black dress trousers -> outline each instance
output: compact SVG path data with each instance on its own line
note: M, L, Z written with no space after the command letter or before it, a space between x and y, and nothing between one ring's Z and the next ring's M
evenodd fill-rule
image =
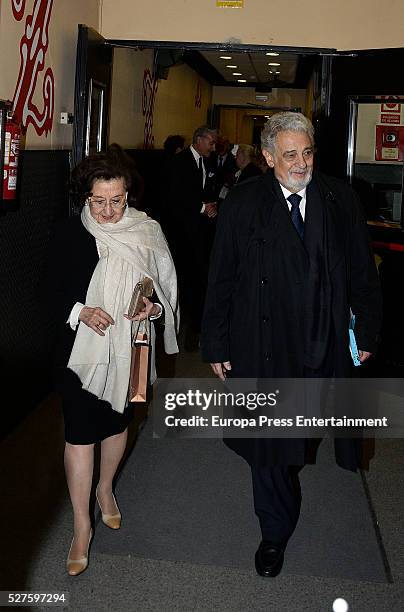
M301 501L301 493L298 475L299 467L290 466L258 467L251 466L255 512L259 520L263 540L285 547L297 524L300 513Z
M296 527L299 518L301 505L301 491L298 473L304 466L287 466L281 465L272 467L266 466L251 466L255 512L259 519L263 539L281 545L285 547ZM330 331L326 355L321 368L315 370L306 367L304 373L305 378L329 378L334 375L335 365L335 333L333 327Z

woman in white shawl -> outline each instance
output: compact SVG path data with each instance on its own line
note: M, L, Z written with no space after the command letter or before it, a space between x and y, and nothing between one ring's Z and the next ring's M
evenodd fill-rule
M127 205L132 186L133 173L125 162L126 155L115 146L105 154L98 154L85 159L73 172L73 181L84 203L81 215L71 218L59 225L54 236L51 262L53 294L51 304L61 322L57 357L59 388L62 396L65 427L65 468L74 515L74 535L67 560L68 575L78 575L88 567L88 551L92 536L89 503L93 474L94 444L101 441L100 478L95 491L104 524L113 529L120 528L121 516L112 490L114 477L126 446L128 425L134 406L127 402L131 352L131 321L127 314L133 289L138 281L147 276L153 280L154 293L151 299L144 298L144 310L134 318L164 319L164 345L167 353L178 353L176 334L178 325L176 272L165 238L158 223L145 214ZM154 355L154 328L151 324L151 384L156 377Z

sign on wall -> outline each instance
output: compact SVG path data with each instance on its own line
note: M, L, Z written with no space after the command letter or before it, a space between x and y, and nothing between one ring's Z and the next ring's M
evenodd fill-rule
M401 103L397 102L398 96L381 96L383 102L381 103L381 107L380 124L400 124L401 112Z
M376 125L375 160L378 161L404 161L404 126L398 125Z
M244 0L216 0L216 5L217 7L228 8L243 8L244 4Z

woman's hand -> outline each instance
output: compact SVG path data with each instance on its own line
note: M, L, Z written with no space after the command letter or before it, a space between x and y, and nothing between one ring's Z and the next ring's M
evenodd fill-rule
M128 313L123 315L130 320L140 321L150 317L151 316L156 316L160 314L161 310L160 306L156 305L147 298L143 297L144 306L140 312L133 317L129 317Z
M97 307L93 308L88 306L84 306L80 312L79 316L79 320L86 324L90 328L94 330L97 334L101 336L105 336L104 332L109 326L114 324L114 321L111 316L102 309L103 308Z
M212 369L216 376L218 376L223 382L226 378L226 373L232 369L231 367L231 363L228 361L220 363L210 363L210 365Z

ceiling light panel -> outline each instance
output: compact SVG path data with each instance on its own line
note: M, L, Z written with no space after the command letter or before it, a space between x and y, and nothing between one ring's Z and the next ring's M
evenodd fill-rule
M232 56L224 55L219 57L215 51L207 51L200 54L222 75L222 78L230 84L235 82L235 75L232 74L232 70L239 72L244 75L248 75L248 81L253 82L255 86L258 83L270 83L276 74L270 74L268 63L277 64L273 68L273 73L280 67L280 61L269 62L266 52L256 53L233 53ZM276 76L285 84L294 82L296 73L298 58L297 54L287 53L281 53L282 73L281 77L277 74ZM224 63L221 57L232 57L232 64Z

